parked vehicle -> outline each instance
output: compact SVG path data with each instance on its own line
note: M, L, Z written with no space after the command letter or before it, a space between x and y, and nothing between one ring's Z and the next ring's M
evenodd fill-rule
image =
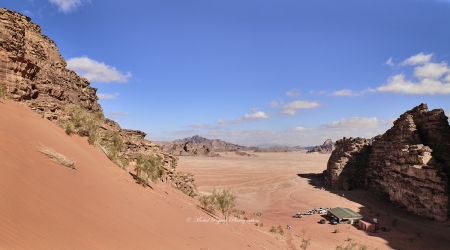
M307 215L311 215L315 213L312 211L307 211L303 214Z
M337 220L333 219L331 221L332 226L333 225L337 225L338 224Z
M298 214L294 214L293 217L296 218L301 218L303 215L300 213L296 213Z

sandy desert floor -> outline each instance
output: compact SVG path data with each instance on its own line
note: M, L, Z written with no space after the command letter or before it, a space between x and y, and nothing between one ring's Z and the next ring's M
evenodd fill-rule
M303 239L310 239L309 249L334 249L338 246L346 247L354 244L354 249L450 249L450 231L449 222L439 222L411 215L385 201L379 201L366 190L334 191L323 186L322 178L318 174L325 170L329 155L307 154L300 152L290 152L288 153L258 153L259 157L245 157L236 155L232 153L220 153L221 157L210 158L204 157L181 157L178 166L179 170L191 172L195 174L198 190L203 194L208 194L216 187L223 189L230 189L238 196L238 208L244 210L248 219L257 219L265 225L263 231L268 231L271 226L281 226L292 225L290 230L284 230L285 236L276 238L286 243L286 249L299 249ZM317 222L325 216L319 215L307 215L302 218L292 218L293 214L318 207L339 207L349 207L369 219L377 217L381 227L388 227L390 232L367 232L348 224L337 225L323 224ZM262 212L262 217L253 216L257 212ZM339 229L339 233L334 233L335 229Z

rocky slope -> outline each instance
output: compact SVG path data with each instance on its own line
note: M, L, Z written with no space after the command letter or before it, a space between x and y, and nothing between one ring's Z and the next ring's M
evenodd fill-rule
M315 146L314 148L307 151L307 153L314 153L329 154L335 149L335 145L331 139L327 139L322 145Z
M8 97L16 101L20 101L45 118L57 122L62 115L62 108L68 104L75 104L90 112L101 110L96 93L97 89L91 87L87 79L80 77L73 71L66 69L67 64L60 54L56 45L51 39L42 34L41 28L28 17L18 13L0 7L0 82ZM141 153L147 156L154 155L159 156L166 172L164 180L188 193L195 190L193 175L186 173L179 173L175 170L178 158L163 152L160 147L144 139L145 133L141 131L121 129L119 125L111 120L105 119L101 127L106 131L118 132L124 143L124 147L118 152L133 163L137 154Z
M351 187L351 180L365 180L364 187L378 195L386 198L413 213L442 221L447 219L449 214L449 202L450 150L450 126L442 108L429 111L426 104L421 104L400 116L394 123L393 127L384 134L373 138L372 145L360 138L339 140L329 161L326 176L326 183L335 188L342 188L346 189ZM345 172L352 173L350 178Z

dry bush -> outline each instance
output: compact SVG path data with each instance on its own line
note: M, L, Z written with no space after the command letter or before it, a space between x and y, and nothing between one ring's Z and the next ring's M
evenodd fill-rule
M75 162L67 157L57 152L53 149L48 147L42 146L41 147L37 149L42 153L49 157L50 159L59 164L70 168L72 169L76 169L75 164Z
M0 98L6 99L8 95L7 96L7 92L6 87L4 83L0 82Z

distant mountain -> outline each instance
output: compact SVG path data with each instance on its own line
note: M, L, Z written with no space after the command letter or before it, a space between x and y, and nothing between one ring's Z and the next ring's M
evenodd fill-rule
M322 145L315 146L315 147L307 151L307 153L316 153L327 154L331 154L331 153L335 148L335 144L331 139L327 139Z
M213 156L217 156L217 152L237 152L242 151L265 152L288 152L305 150L309 149L304 147L298 146L284 146L273 144L264 144L271 147L251 147L243 146L231 143L218 139L208 139L197 135L193 136L182 139L176 140L172 142L154 142L163 147L163 151L169 153L176 155L194 155Z

